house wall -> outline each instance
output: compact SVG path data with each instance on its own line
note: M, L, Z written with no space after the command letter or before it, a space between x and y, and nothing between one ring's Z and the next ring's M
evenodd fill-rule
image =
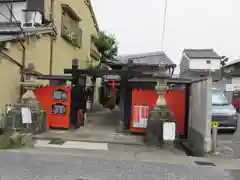
M72 59L76 58L80 60L80 67L85 69L86 65L86 60L91 58L90 51L91 53L91 35L97 35L97 31L95 27L93 22L92 17L88 8L85 4L83 0L75 1L77 0L60 0L56 1L55 0L54 17L58 33L57 39L54 41L53 54L53 74L64 74L63 72L64 68L71 68ZM19 97L20 93L20 69L17 65L12 62L7 58L0 56L0 70L1 86L5 88L0 89L1 94L0 109L0 114L5 104L11 104L16 102ZM49 74L50 44L51 38L49 34L44 34L39 38L35 36L28 38L24 43L26 50L26 65L31 62L35 63L36 70L43 74ZM68 4L75 11L82 20L80 26L83 31L82 44L82 48L77 48L63 39L60 35L61 25L61 4ZM4 53L5 53L14 60L21 64L22 64L22 48L18 42L11 42L11 46L9 50L5 50ZM45 5L46 12L50 12L50 0L46 0ZM4 6L0 6L1 13L7 10L1 8ZM47 81L38 81L44 84L49 82ZM100 80L98 79L96 84L100 84Z
M190 61L189 68L192 69L204 69L202 70L208 69L212 69L219 70L221 66L220 65L220 59L192 59ZM207 64L207 61L209 60L212 62L209 64Z
M0 95L1 93L0 100L1 98L0 105L0 114L3 113L3 109L6 104L11 104L15 102L19 98L20 94L20 68L3 55L0 55L0 76L1 82Z
M36 70L37 71L43 74L49 74L49 66L50 46L50 38L49 34L45 34L40 37L42 38L37 38L36 36L32 36L27 39L24 44L26 49L26 67L28 63L34 63ZM5 52L14 59L18 61L21 65L22 61L22 56L23 50L20 44L21 43L16 42L14 43L10 43L12 44L10 50L6 51Z
M182 57L180 64L180 73L184 73L183 72L188 70L189 68L189 61L187 57L183 54Z
M80 67L85 69L86 65L86 61L91 58L90 54L91 50L91 35L97 35L97 31L94 25L90 11L87 6L84 2L84 0L59 0L54 2L54 18L56 27L58 31L58 35L57 39L54 43L53 66L53 74L63 74L63 69L65 68L69 68L71 67L71 63L73 58L76 58L80 60ZM61 17L62 13L61 4L68 4L82 20L79 25L79 26L82 30L82 44L81 48L77 48L69 43L61 37ZM46 0L45 5L46 12L50 12L51 3L50 0Z
M236 71L236 73L240 72L240 63L236 63L238 64L231 65L224 68L224 71L227 73L235 73Z
M0 100L1 98L0 105L0 112L1 114L5 104L13 104L19 99L20 95L20 79L21 75L20 72L20 68L14 63L9 60L10 58L15 61L22 65L22 56L23 50L20 44L16 41L11 43L11 46L9 50L2 51L8 56L0 55L0 72L1 84L0 95L1 93ZM44 74L48 74L49 70L49 53L50 55L49 46L50 39L49 35L45 34L39 39L33 36L29 40L24 43L26 50L26 65L33 62L35 65L37 71ZM38 82L41 84L46 84L49 82L45 80L42 80Z
M54 2L54 18L56 27L58 32L58 37L54 42L53 49L54 47L53 56L53 74L63 74L63 69L71 67L72 58L76 58L80 60L80 66L85 69L86 65L86 61L91 59L91 48L95 48L91 41L91 35L97 36L97 31L93 21L92 16L88 7L84 2L84 0L78 0L80 1L72 0L59 0ZM62 13L61 4L68 4L75 12L81 19L81 21L79 25L83 32L82 35L82 47L78 48L68 42L61 37L61 17ZM13 7L13 11L15 18L23 23L25 22L25 12L21 11L27 8L27 2L12 2ZM0 10L8 19L0 15L0 22L9 22L10 16L11 14L5 5L8 5L10 8L10 3L0 3ZM45 0L44 2L45 8L45 12L46 16L50 14L51 0ZM42 66L44 65L39 65Z
M197 79L204 76L205 77L211 75L213 78L213 80L220 79L221 75L220 66L220 60L218 59L192 59L188 60L188 58L183 54L181 63L180 64L180 77L186 78ZM209 64L205 61L209 60L212 62ZM209 69L215 70L210 73L208 70Z

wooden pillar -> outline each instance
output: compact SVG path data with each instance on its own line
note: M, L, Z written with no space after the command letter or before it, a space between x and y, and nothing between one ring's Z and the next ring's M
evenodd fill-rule
M72 76L71 93L71 105L70 120L70 124L72 128L77 124L77 113L78 105L77 98L78 100L77 95L78 79L78 72L77 74L78 65L78 61L77 59L73 59L72 62L72 73L71 71Z
M120 85L120 111L121 111L119 119L119 124L117 130L117 132L121 133L124 132L125 126L124 120L125 118L125 113L127 113L125 107L124 108L126 101L127 103L126 98L127 88L127 84L129 77L125 75L123 75L121 76ZM133 64L133 60L129 60L127 65L123 67L124 72L125 71L130 70Z
M79 68L78 63L78 59L73 59L72 62L72 86L76 86L78 84L78 80L79 76L77 72L78 66Z
M120 85L120 109L121 113L120 111L119 124L117 130L117 132L121 133L124 132L124 115L125 111L124 104L125 100L126 88L126 80L127 80L126 76L121 76Z

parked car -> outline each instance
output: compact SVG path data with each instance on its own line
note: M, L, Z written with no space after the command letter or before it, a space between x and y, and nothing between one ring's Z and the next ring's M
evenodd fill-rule
M240 92L238 91L237 91L233 93L233 98L232 103L235 108L237 111L238 112L240 112Z
M219 130L227 130L233 133L236 131L238 122L237 121L237 114L236 110L233 105L229 102L225 95L223 91L218 89L212 89L212 122L216 124L217 122Z

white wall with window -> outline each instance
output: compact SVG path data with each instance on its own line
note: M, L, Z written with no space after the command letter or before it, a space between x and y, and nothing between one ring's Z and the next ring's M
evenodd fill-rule
M189 68L192 69L204 69L202 70L209 69L220 70L221 66L220 63L220 59L190 59L190 61Z

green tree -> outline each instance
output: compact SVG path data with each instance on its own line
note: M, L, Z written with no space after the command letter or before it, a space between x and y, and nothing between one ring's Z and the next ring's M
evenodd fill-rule
M93 35L92 39L98 50L101 54L101 56L99 65L100 67L102 63L104 63L107 59L111 59L115 57L113 56L117 56L118 52L118 44L116 40L116 37L112 34L107 34L106 32L102 31L101 30L98 37L94 36Z

